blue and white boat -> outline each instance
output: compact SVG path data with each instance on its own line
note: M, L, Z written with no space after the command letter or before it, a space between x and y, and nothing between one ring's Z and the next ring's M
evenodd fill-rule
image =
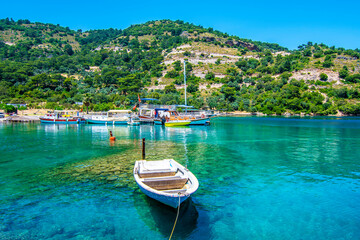
M141 122L140 121L139 117L135 116L131 116L133 117L130 117L130 119L127 123L128 125L133 126L139 126Z
M199 188L199 183L196 177L186 168L172 159L163 159L165 160L153 161L140 160L135 162L134 171L134 178L141 191L148 196L166 205L176 208Z
M129 120L130 120L130 116L131 110L109 110L108 112L100 113L95 113L88 116L87 117L86 121L90 124L96 124L115 125L127 125Z
M202 117L204 118L191 119L191 124L190 122L189 126L194 125L210 125L210 118Z

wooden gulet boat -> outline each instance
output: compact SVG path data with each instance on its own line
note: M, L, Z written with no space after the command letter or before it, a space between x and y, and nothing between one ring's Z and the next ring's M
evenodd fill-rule
M134 177L136 182L143 193L152 198L174 208L176 208L199 188L199 183L196 177L186 168L172 159L163 159L165 160L153 161L140 160L135 162L134 171Z
M43 123L64 124L75 124L86 123L86 119L81 117L72 117L66 113L62 111L54 111L54 112L46 114L45 116L40 117L40 122Z

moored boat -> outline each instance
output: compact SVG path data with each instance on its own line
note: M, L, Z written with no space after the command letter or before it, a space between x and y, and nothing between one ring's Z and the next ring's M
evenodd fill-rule
M84 118L80 117L73 117L64 112L60 111L53 111L55 112L50 112L44 116L40 117L40 121L41 123L64 124L74 124L85 123L86 121Z
M170 127L183 126L187 126L192 122L189 120L172 120L165 122L165 126Z
M127 125L130 118L130 116L131 110L109 110L109 111L105 113L95 114L90 115L86 120L88 124L96 124L115 125Z
M210 118L205 116L204 114L200 115L189 114L182 112L180 113L176 111L172 111L170 110L163 113L162 116L171 121L189 121L191 122L187 125L210 125Z
M192 119L190 124L188 125L210 125L210 118L207 118L206 117L202 118Z
M153 161L140 160L135 162L134 171L134 177L136 182L143 193L152 198L174 208L176 208L192 194L198 189L199 185L197 178L186 168L172 159L163 159L165 160Z
M127 123L128 125L133 126L139 126L140 124L140 119L137 117L131 117L129 121Z

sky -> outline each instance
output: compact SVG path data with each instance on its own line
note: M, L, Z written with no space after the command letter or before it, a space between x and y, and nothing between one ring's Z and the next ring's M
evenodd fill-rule
M360 48L360 19L359 14L360 0L326 0L315 0L291 1L275 0L271 1L257 0L237 1L231 0L185 1L146 1L140 0L136 1L108 0L97 1L91 0L84 1L68 0L59 1L49 0L18 0L16 1L2 1L0 11L0 18L27 19L33 22L37 22L57 24L76 30L104 29L111 28L124 29L133 24L138 24L153 20L169 19L174 20L180 20L202 26L251 40L277 43L292 50L310 41L314 43L323 43L329 46L343 47L347 49Z

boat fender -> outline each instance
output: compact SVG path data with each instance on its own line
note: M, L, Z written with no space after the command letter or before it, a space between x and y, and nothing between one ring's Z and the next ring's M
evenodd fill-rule
M111 141L115 141L117 139L113 136L112 131L110 131L110 136L109 140Z

